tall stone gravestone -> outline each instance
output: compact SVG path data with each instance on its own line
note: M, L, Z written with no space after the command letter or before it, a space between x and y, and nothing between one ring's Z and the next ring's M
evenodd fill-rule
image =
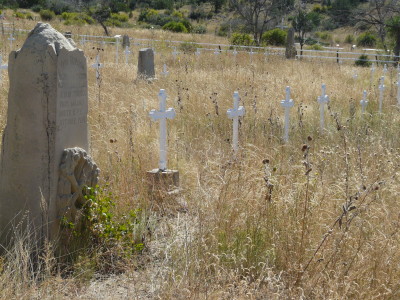
M152 49L150 48L144 48L139 50L138 65L138 78L141 79L152 79L155 77L154 58L154 53Z
M296 56L297 52L295 47L294 30L293 28L290 28L288 32L286 44L286 48L285 55L287 59L294 59Z
M72 220L77 209L83 202L82 189L84 185L96 185L99 171L88 154L88 129L87 122L88 104L87 71L86 59L83 52L75 47L72 42L55 30L48 24L38 23L28 37L21 49L10 53L8 70L10 84L6 127L4 131L1 155L0 184L0 244L5 245L12 240L12 230L29 230L39 244L44 238L53 239L58 237L61 219Z
M124 50L126 47L130 47L130 40L128 35L123 35L122 40L122 46Z

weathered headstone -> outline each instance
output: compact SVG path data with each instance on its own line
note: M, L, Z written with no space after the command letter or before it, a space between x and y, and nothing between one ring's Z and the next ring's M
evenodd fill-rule
M7 123L4 133L1 156L0 183L0 244L4 245L10 241L11 237L10 231L18 225L29 230L39 245L45 238L54 239L59 235L60 221L65 217L70 218L83 199L81 191L84 185L96 185L99 170L88 154L88 126L87 122L88 104L87 73L86 59L83 52L75 47L60 33L55 30L48 24L38 23L28 37L21 49L10 53L9 60L9 79L10 85L8 102Z
M297 53L295 46L294 31L293 27L292 29L291 27L288 32L287 37L286 46L285 55L287 59L292 59L296 57Z
M122 40L122 47L126 49L126 47L130 47L130 40L128 35L123 35Z
M155 77L154 58L154 54L152 49L150 48L142 48L144 49L140 49L139 53L138 62L138 78L147 79L152 79Z

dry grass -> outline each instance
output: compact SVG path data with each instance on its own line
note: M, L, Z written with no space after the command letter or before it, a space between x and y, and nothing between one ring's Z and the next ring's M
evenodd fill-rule
M369 70L317 61L288 61L278 57L254 56L253 61L245 54L238 55L236 63L230 55L203 54L198 58L193 55L181 55L174 63L169 49L156 53L157 74L165 61L171 74L152 82L136 81L137 47L128 66L114 64L114 47L108 46L102 55L105 65L100 86L96 85L94 70L89 68L89 122L92 155L102 171L102 184L108 183L118 199L118 210L148 206L143 179L147 170L157 167L158 156L158 124L151 122L147 112L158 106L157 94L160 88L166 88L168 96L167 105L176 108L177 118L168 122L169 166L180 171L182 192L179 201L187 203L188 213L171 208L158 212L149 211L154 221L154 229L145 254L127 264L125 274L100 280L95 274L82 282L79 276L63 279L51 271L39 281L30 277L28 269L20 275L6 270L24 264L23 259L2 258L0 268L1 298L154 299L280 299L284 298L331 299L395 299L400 297L399 194L400 120L395 98L394 69L386 80L387 92L382 115L377 114L378 102L377 82L380 69L371 85ZM231 124L225 111L232 106L232 93L239 90L246 113L240 128L240 152L236 155L230 150ZM287 85L291 86L295 106L291 112L290 143L283 144L283 109L279 106ZM331 102L326 117L326 131L319 132L319 109L316 101L322 83L326 83ZM368 114L361 116L359 102L364 88L369 91ZM7 83L6 78L2 85L1 124L3 129L5 122ZM88 65L93 63L96 51L86 45ZM136 31L131 34L146 36L147 32ZM359 75L356 81L352 78L355 71Z

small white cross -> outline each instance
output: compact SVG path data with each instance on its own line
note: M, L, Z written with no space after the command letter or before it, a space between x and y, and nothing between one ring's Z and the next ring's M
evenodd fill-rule
M367 92L365 89L363 92L363 98L360 102L360 103L362 107L362 113L365 113L365 110L368 104L367 96Z
M235 47L232 53L234 55L235 59L238 53L236 49Z
M398 74L397 84L396 82L397 86L397 103L400 108L400 71Z
M201 48L196 48L196 50L195 55L198 56L201 54L200 49Z
M99 53L98 55L97 53L96 57L96 61L93 65L92 63L92 67L96 69L96 76L97 82L99 81L100 77L100 68L104 67L102 66L104 65L100 63Z
M387 70L388 72L387 64L384 64L383 72L383 76L386 76Z
M176 59L176 57L179 53L176 48L177 47L173 47L173 51L172 54L175 61Z
M251 50L249 53L250 57L251 56L256 53L252 50L254 49L252 47Z
M214 52L215 55L219 55L220 53L219 49L217 47Z
M0 84L2 80L2 70L4 69L8 69L8 65L6 64L2 65L2 57L0 54Z
M154 121L160 120L160 138L159 142L160 149L159 170L163 171L167 169L167 126L166 119L173 119L176 114L174 109L170 108L166 109L166 101L167 95L165 89L161 89L158 95L160 106L160 110L151 110L149 114L150 118Z
M86 39L85 35L83 35L81 41L80 40L81 45L85 45L86 41Z
M116 40L115 45L116 43L116 64L118 64L119 58L119 46L121 35L115 35L114 37Z
M326 85L324 84L322 84L322 92L321 96L318 97L317 101L320 105L320 127L322 132L324 128L324 110L325 104L328 104L330 99L329 98L326 94Z
M235 152L238 150L238 137L239 123L238 121L240 116L242 116L245 114L245 110L243 106L239 106L240 97L239 96L239 92L235 91L233 96L234 104L234 108L232 109L228 109L227 112L228 118L233 119L233 131L232 146Z
M168 77L166 76L170 73L167 71L167 67L165 63L164 63L163 67L163 71L161 73L164 77Z
M382 106L384 95L385 86L384 83L384 77L383 75L380 79L379 92L380 90L379 99L379 113L382 113Z
M354 73L353 78L355 80L357 80L358 76L358 74Z
M13 41L16 39L13 37L13 33L12 35L11 33L8 39L10 42L10 48L12 51L13 45Z
M127 65L128 63L129 54L132 52L129 50L129 46L126 46L125 49L124 54L125 52L125 61Z
M289 141L289 131L290 113L290 109L294 106L294 102L291 98L290 100L290 88L288 85L286 88L286 99L281 101L281 105L285 110L285 126L284 137L284 141L287 142Z
M374 76L375 71L376 69L375 68L375 64L372 64L371 69L371 84L372 84Z

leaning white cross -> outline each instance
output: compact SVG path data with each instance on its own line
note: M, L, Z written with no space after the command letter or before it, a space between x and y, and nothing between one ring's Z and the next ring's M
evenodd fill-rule
M167 67L165 63L164 63L163 67L163 71L161 73L164 77L168 77L166 76L170 73L167 71Z
M287 142L289 141L289 129L290 113L290 109L294 106L294 102L291 98L290 100L290 88L288 85L286 88L286 99L281 101L281 105L285 110L285 126L284 137L284 141Z
M365 113L366 106L368 105L367 95L367 91L365 89L363 92L363 98L360 102L362 109L362 113Z
M239 123L238 121L240 116L242 116L245 114L245 110L243 106L239 106L240 97L239 96L239 92L235 91L233 96L234 104L234 108L232 109L228 109L227 112L228 118L233 119L233 131L232 146L235 152L238 150L238 137Z
M150 118L154 121L160 120L160 137L159 144L160 149L159 170L163 171L167 169L167 124L166 119L173 119L176 114L174 109L170 108L166 109L166 99L167 97L165 89L160 89L158 96L160 103L160 111L151 110L149 114Z
M379 92L380 90L379 97L379 113L382 113L382 106L384 95L385 86L384 83L384 77L383 75L380 79Z
M397 103L400 108L400 72L398 73L397 88Z
M2 80L2 71L3 69L7 69L8 67L8 65L6 64L2 65L2 57L0 54L0 84Z
M116 64L118 64L119 58L119 46L121 35L115 35L114 37L116 40Z
M96 61L93 65L92 63L92 67L96 69L96 78L97 82L99 82L100 76L100 68L104 67L102 66L104 65L100 63L99 53L98 55L97 53L96 57Z
M13 37L13 33L12 35L11 33L8 39L10 42L10 48L12 51L13 45L13 41L16 39Z
M129 46L126 46L125 49L124 54L125 52L125 63L128 64L129 53L130 55L131 51L129 50Z
M322 84L322 92L321 96L319 96L317 100L320 105L320 127L322 132L324 129L324 110L325 104L328 104L329 102L329 98L326 94L326 85L324 84Z

